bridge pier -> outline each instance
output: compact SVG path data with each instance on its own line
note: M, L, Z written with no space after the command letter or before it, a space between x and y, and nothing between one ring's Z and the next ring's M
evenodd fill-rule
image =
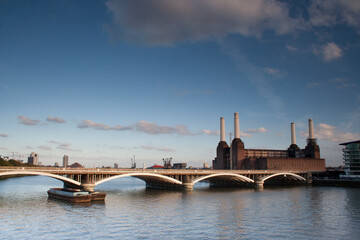
M264 181L258 180L257 179L254 183L255 189L263 189L264 187Z
M193 189L194 183L182 183L182 185L181 185L183 190L190 191L194 190Z
M82 190L92 192L94 192L95 185L94 180L89 174L83 174L85 175L81 175L81 186L80 186Z
M313 173L309 172L306 174L306 183L308 184L312 184L313 180L312 179L312 174Z

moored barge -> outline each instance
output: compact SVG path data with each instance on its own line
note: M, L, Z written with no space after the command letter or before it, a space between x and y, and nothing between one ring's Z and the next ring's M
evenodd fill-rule
M84 203L94 201L104 201L106 196L106 194L104 193L83 191L75 189L55 188L51 188L51 189L47 191L49 197L57 199L71 202L76 203Z

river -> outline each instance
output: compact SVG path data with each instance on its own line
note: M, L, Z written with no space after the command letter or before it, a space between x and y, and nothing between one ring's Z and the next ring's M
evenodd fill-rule
M40 176L31 176L0 180L0 239L159 239L359 239L360 233L360 189L354 188L316 187L307 186L268 188L262 190L244 189L212 189L205 183L197 183L193 191L187 192L146 189L144 182L135 178L121 178L101 184L95 189L107 193L105 203L97 203L77 205L55 200L48 199L46 191L52 187L62 187L62 183L57 180Z

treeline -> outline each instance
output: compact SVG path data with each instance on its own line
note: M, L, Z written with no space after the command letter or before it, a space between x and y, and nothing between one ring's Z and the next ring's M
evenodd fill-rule
M0 166L33 166L32 164L26 163L22 163L18 161L13 159L7 160L6 160L2 158L0 158Z

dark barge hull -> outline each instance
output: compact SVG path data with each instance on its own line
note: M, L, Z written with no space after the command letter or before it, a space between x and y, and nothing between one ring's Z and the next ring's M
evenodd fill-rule
M104 201L106 196L106 194L105 193L95 192L84 195L71 196L68 194L62 194L62 192L78 192L75 190L66 189L58 188L54 188L47 191L50 198L52 198L57 199L74 203L85 203L93 201Z

